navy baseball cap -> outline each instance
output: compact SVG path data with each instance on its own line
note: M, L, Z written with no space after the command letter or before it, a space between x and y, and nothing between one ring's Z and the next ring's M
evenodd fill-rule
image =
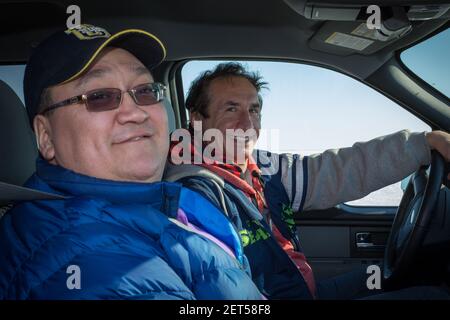
M132 54L151 70L162 62L166 55L166 50L162 42L152 34L140 29L129 29L118 32L112 35L104 29L96 26L83 24L67 30L57 32L39 44L33 53L25 69L24 82L24 95L27 112L32 128L34 118L37 114L42 93L46 88L71 81L82 75L91 65L94 60L105 47L112 46L124 49Z

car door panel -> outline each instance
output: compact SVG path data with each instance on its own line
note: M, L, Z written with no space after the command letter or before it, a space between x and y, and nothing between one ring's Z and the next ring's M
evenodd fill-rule
M314 271L315 277L319 280L338 275L352 270L360 266L376 264L381 264L383 260L384 250L395 213L395 208L391 207L360 207L362 208L345 205L341 205L333 209L312 211L297 214L296 218L297 230L303 250Z

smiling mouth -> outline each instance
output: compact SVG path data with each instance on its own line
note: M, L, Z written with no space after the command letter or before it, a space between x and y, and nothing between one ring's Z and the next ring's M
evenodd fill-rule
M238 141L245 141L247 143L250 139L250 137L246 136L234 136L234 139Z
M150 138L150 136L148 135L141 135L143 136L139 136L131 138L130 138L126 140L119 142L119 144L130 142L144 141L145 140Z
M146 139L150 138L148 137L150 136L138 136L140 137L136 137L128 140L125 142L131 142L140 141Z
M148 138L148 136L141 136L139 137L138 137L128 140L129 141L137 141Z

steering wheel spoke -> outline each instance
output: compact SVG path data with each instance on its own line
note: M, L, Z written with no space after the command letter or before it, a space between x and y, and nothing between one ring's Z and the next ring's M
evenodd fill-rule
M423 243L429 225L433 215L435 205L437 201L440 188L444 178L445 166L445 160L436 152L432 152L432 159L429 172L423 167L416 171L409 182L398 208L386 246L383 267L383 285L385 289L391 289L400 288L406 279L412 264Z
M411 180L413 185L414 191L414 195L416 196L420 194L423 194L426 188L427 183L428 179L428 175L426 172L425 168L422 167L415 173Z

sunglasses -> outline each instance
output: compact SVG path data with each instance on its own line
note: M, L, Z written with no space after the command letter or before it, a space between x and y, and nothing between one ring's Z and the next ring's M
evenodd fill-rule
M74 104L83 103L85 104L88 111L93 112L99 112L111 110L118 108L121 104L124 92L128 92L137 105L144 106L156 104L164 99L164 92L166 88L162 83L148 83L139 85L129 90L123 91L117 88L105 88L93 90L81 95L70 98L55 104L51 105L39 113L44 114L52 110L62 107Z

